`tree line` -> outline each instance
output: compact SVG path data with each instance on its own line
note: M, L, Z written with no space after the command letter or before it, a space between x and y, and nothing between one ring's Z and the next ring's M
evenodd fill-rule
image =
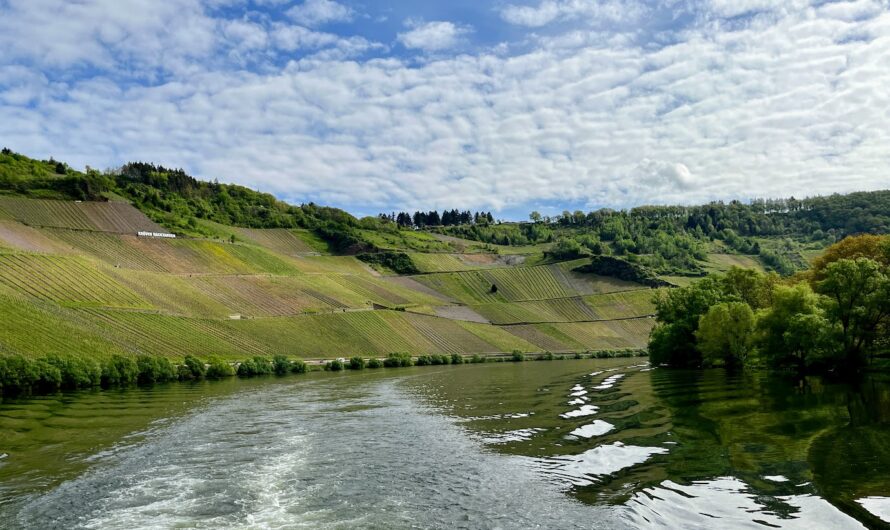
M401 212L388 214L382 213L378 215L380 219L394 223L403 228L417 228L479 224L490 224L494 222L494 218L491 212L478 211L474 213L468 210L462 211L453 208L452 210L442 210L441 216L436 210L427 211L416 211L412 214L408 212Z

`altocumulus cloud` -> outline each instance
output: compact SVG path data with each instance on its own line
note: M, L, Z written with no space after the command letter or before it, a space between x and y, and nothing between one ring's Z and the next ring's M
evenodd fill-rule
M822 3L706 0L671 3L686 22L648 32L643 21L665 11L664 4L636 4L636 13L617 13L608 1L547 0L522 4L498 3L487 8L509 31L500 45L483 42L476 20L423 20L424 13L406 14L390 32L362 33L356 25L376 25L371 6L321 0L302 2L207 0L123 3L110 0L8 0L0 5L0 143L26 153L100 167L138 159L180 166L196 174L268 190L295 202L312 200L366 213L393 208L468 207L518 212L540 203L622 207L639 204L820 193L886 187L890 148L890 15L884 1ZM354 32L330 32L324 24L351 22Z

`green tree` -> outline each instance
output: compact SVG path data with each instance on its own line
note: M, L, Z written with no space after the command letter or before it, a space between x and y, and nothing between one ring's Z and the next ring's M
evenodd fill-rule
M759 352L770 365L775 367L794 368L801 371L818 362L831 362L836 349L831 341L832 327L822 307L824 299L818 295L804 282L793 286L781 286L776 288L773 295L773 303L771 307L760 312L757 319L757 342Z
M655 298L657 324L649 339L650 360L655 364L668 364L672 366L700 366L702 361L701 353L696 347L695 333L698 329L699 319L714 305L724 300L726 296L718 277L707 277L689 286L658 293Z
M828 297L827 309L828 317L839 324L839 341L841 345L846 366L850 368L860 367L866 362L880 330L890 323L890 280L887 273L887 267L869 258L861 257L854 259L841 259L826 266L823 271L824 279L817 283L816 290Z
M755 323L754 313L749 305L744 302L726 302L712 306L699 320L698 329L695 334L698 347L703 356L703 365L713 365L721 363L729 367L737 367L744 364L753 345L752 334Z

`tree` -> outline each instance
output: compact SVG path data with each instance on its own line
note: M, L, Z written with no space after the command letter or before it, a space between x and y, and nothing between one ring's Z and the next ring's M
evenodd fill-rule
M650 360L655 364L665 363L674 366L700 366L702 361L701 353L696 347L695 333L697 331L700 317L708 311L710 307L724 300L725 296L722 290L718 278L708 277L686 287L671 290L657 294L654 300L656 308L656 319L658 324L649 337Z
M820 256L814 260L809 273L810 279L813 284L824 279L826 269L830 264L843 259L869 258L885 266L890 266L890 236L879 236L866 234L848 237L831 246Z
M817 362L830 361L834 349L830 339L832 332L832 327L821 306L823 299L818 295L805 283L800 283L793 286L780 286L775 289L772 306L758 314L756 340L759 352L770 366L784 368L795 368L800 371Z
M698 329L695 334L698 347L703 356L703 365L714 365L721 362L728 367L737 367L744 364L753 345L752 334L755 323L754 313L749 305L744 302L726 302L712 306L699 320Z
M529 217L532 222L537 223L541 222L542 218L541 214L540 213L536 211L532 211Z
M869 351L877 338L878 331L890 321L890 280L887 273L887 267L869 258L859 257L854 260L842 259L827 265L822 272L823 279L817 283L817 291L827 296L828 300L827 308L828 316L839 324L839 341L842 346L844 359L848 368L860 367L866 363Z

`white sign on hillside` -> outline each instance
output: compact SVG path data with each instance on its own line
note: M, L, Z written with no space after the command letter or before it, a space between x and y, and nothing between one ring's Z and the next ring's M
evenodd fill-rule
M136 234L141 237L151 237L172 238L176 238L175 234L169 233L152 232L146 231L140 231Z

